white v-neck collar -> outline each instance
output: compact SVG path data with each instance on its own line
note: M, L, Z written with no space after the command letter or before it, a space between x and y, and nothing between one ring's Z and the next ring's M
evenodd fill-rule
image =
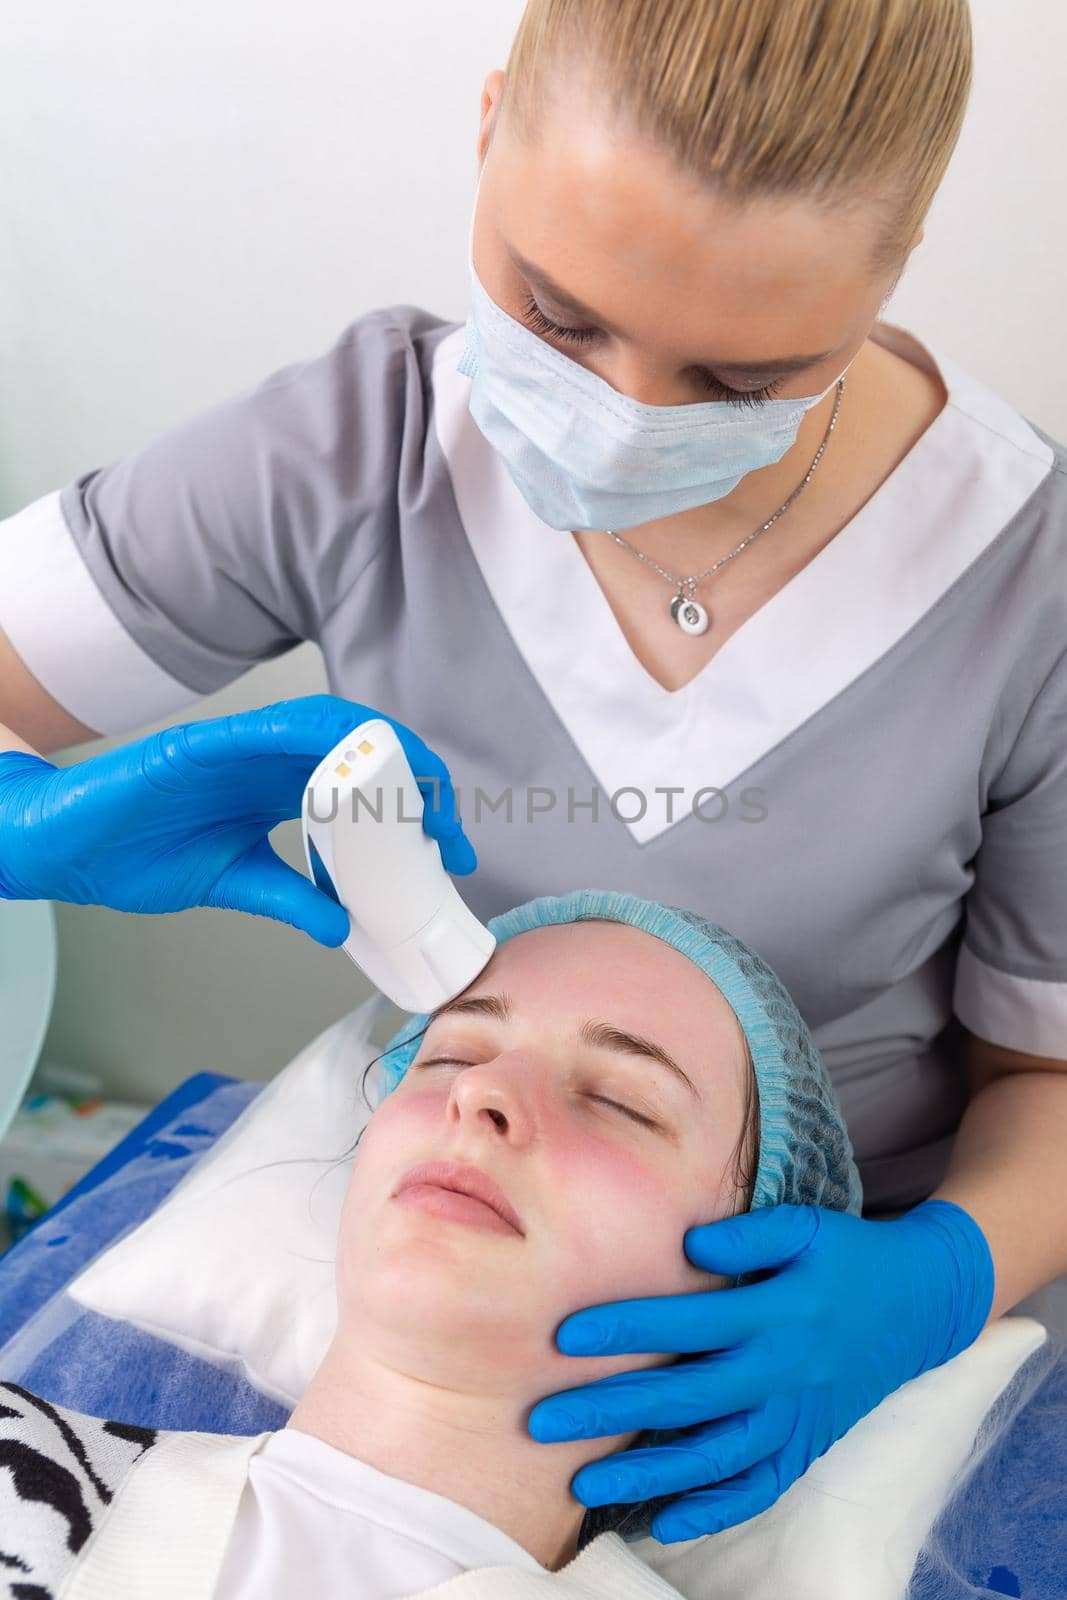
M838 535L733 634L691 682L672 692L659 685L637 659L572 535L549 527L532 511L469 412L472 381L455 370L465 342L463 326L445 337L435 352L433 379L435 426L472 554L519 652L601 786L638 845L646 843L689 814L697 791L728 786L883 657L965 572L1034 491L1051 466L1053 452L1013 407L948 359L937 358L904 329L878 322L872 336L906 359L940 373L948 393L946 405L891 474ZM878 607L853 605L856 597L878 595ZM714 796L702 802L714 817Z

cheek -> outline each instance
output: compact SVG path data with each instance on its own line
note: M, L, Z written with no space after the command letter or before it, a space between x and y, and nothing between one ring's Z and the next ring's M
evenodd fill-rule
M363 1276L382 1253L382 1240L390 1235L381 1231L388 1220L391 1193L402 1174L417 1162L431 1157L433 1145L428 1128L439 1134L442 1111L439 1103L433 1111L425 1105L425 1096L395 1091L375 1109L355 1150L350 1178L341 1210L336 1255L337 1286L342 1300L358 1287Z
M547 1159L548 1192L556 1197L554 1207L562 1253L557 1257L561 1276L578 1294L580 1304L590 1304L589 1290L594 1287L599 1298L626 1298L694 1288L697 1273L685 1257L682 1240L693 1209L691 1198L679 1183L676 1147L666 1142L658 1149L642 1137L614 1139L573 1129L559 1132Z
M342 1234L356 1217L369 1215L388 1192L390 1178L398 1176L417 1159L426 1119L419 1116L413 1096L401 1096L396 1091L378 1106L366 1126L355 1151L351 1177L342 1212Z
M430 1086L419 1089L405 1083L381 1101L370 1120L360 1147L398 1149L410 1138L417 1137L431 1120L439 1130L448 1094Z

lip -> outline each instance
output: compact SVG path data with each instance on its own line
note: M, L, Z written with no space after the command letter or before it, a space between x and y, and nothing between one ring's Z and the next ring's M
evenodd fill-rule
M401 1181L395 1192L396 1197L416 1186L441 1189L465 1196L486 1206L519 1235L525 1235L522 1222L502 1191L481 1169L471 1164L442 1161L420 1164L409 1171Z

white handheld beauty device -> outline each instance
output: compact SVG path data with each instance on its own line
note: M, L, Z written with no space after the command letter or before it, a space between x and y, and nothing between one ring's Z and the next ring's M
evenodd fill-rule
M460 993L486 967L497 941L466 906L442 863L438 844L422 830L423 799L396 732L386 720L377 717L359 724L316 768L305 790L302 815L305 854L313 880L348 911L352 929L343 949L369 979L396 1004L408 1012L432 1011Z

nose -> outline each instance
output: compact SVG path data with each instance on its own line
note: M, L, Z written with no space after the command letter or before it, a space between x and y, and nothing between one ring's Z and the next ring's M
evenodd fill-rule
M618 392L640 404L661 407L690 404L694 401L693 383L673 374L657 371L646 361L621 354L611 361L595 359L590 352L583 357L586 365Z
M499 1137L516 1147L526 1146L535 1138L537 1123L534 1105L533 1065L526 1050L503 1051L489 1061L469 1065L456 1075L451 1088L447 1109L448 1119L491 1137Z
M624 350L607 355L599 350L581 350L578 360L620 394L637 401L639 405L691 405L694 399L693 380L675 370L665 370L663 366Z

